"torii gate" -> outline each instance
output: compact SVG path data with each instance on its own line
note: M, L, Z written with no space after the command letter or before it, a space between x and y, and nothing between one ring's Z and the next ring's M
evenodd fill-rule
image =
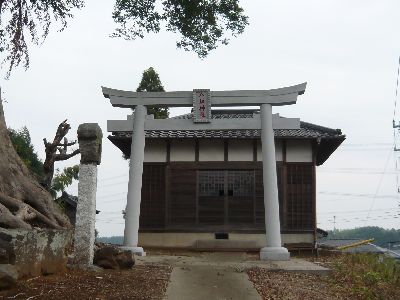
M102 91L105 98L109 98L112 106L117 107L134 108L133 119L124 120L108 121L108 131L132 131L132 138L128 189L123 247L139 255L145 255L143 248L138 247L138 236L145 141L145 130L220 130L243 129L261 129L263 172L264 198L266 234L267 245L260 250L260 259L265 260L288 260L290 256L288 250L282 247L280 229L278 192L275 153L274 133L272 129L300 129L300 119L278 118L273 118L272 111L272 106L278 106L295 104L298 96L305 92L306 83L293 86L269 90L212 91L203 89L190 91L168 92L134 92L118 90L102 87ZM211 106L258 106L259 104L262 118L246 119L211 119ZM147 115L146 105L164 107L194 107L192 120L178 119L154 119Z

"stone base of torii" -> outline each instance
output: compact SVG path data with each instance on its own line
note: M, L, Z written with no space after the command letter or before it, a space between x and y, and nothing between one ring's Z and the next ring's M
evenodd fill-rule
M306 83L295 86L267 91L240 91L208 92L208 101L204 101L200 94L208 90L195 90L191 92L129 92L103 88L103 93L105 97L110 99L113 106L135 108L133 120L119 121L109 121L108 126L109 131L125 131L128 125L132 131L132 138L127 202L125 220L124 243L123 249L130 250L138 255L145 255L144 249L138 246L138 239L141 193L146 129L167 129L195 130L199 127L213 129L251 129L261 129L264 195L266 237L267 245L260 250L260 260L289 260L290 255L287 249L282 246L280 229L278 192L275 153L275 145L273 128L278 129L274 124L272 112L272 105L286 105L296 103L298 95L304 94ZM219 120L213 124L211 118L211 105L216 106L249 106L260 105L261 116L260 121L249 125L249 120ZM145 105L172 106L194 106L194 124L184 123L188 120L161 120L147 119L147 110ZM298 119L288 119L280 123L286 129L290 128L297 129L301 127ZM200 99L199 103L195 102Z

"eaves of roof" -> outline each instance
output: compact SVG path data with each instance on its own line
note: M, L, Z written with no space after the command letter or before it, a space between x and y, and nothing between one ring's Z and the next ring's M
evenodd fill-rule
M308 139L315 140L316 144L316 164L319 165L323 164L345 139L345 135L343 135L340 129L333 129L301 121L300 124L300 129L275 129L274 134L276 139ZM147 130L145 133L147 139L261 139L261 130L249 130L237 129L235 130ZM130 156L130 152L131 132L116 132L108 137L111 142L121 149L125 156ZM240 111L236 110L213 111L213 118L252 118L256 110L244 110ZM173 119L187 119L191 117L190 113L175 117Z

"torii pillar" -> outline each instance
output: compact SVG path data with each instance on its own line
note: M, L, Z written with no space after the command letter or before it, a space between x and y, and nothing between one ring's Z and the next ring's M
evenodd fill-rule
M289 260L290 254L286 248L282 247L280 227L279 206L276 165L274 136L272 120L272 108L271 104L263 104L260 106L261 116L261 132L262 148L263 170L264 201L266 237L267 245L260 250L260 260Z
M127 202L125 214L124 244L123 249L129 250L138 255L143 256L146 254L142 247L138 247L138 235L139 227L140 209L141 197L142 179L144 158L145 136L145 121L147 113L147 108L143 105L137 105L134 111L134 116L131 149L129 175Z

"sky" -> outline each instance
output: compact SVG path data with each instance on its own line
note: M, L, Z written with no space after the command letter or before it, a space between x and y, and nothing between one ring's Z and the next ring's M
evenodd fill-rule
M400 113L394 110L397 69L400 52L400 2L385 0L378 1L366 0L302 0L242 0L241 4L249 18L250 24L242 35L231 39L229 45L219 47L202 60L194 53L176 49L177 34L163 31L158 34L149 34L143 39L128 41L109 37L115 27L111 17L114 1L88 0L82 10L73 12L75 16L64 31L58 33L56 25L43 45L30 47L30 68L26 71L22 68L15 69L9 80L4 80L5 70L1 70L1 84L7 125L16 129L27 126L31 134L32 141L40 157L44 158L43 138L52 139L60 121L67 119L72 127L68 137L75 140L78 124L90 122L98 123L107 137L106 120L111 119L125 119L130 109L113 108L101 92L101 86L125 90L135 90L145 69L154 67L167 91L190 90L197 88L208 88L212 90L240 90L277 88L307 82L306 93L299 97L296 105L274 108L275 112L287 117L298 117L302 120L331 128L340 128L347 138L340 148L317 171L317 226L324 229L340 229L371 225L400 229L399 207L400 199L397 189L396 157L400 152L393 151L394 138L392 124L393 116L400 122ZM101 236L122 235L124 226L121 211L125 207L128 177L128 165L117 148L104 138L102 163L99 167L97 207L101 212L95 224ZM79 157L56 165L59 169L79 162ZM188 112L187 108L170 109L172 116ZM76 183L68 191L76 193Z

